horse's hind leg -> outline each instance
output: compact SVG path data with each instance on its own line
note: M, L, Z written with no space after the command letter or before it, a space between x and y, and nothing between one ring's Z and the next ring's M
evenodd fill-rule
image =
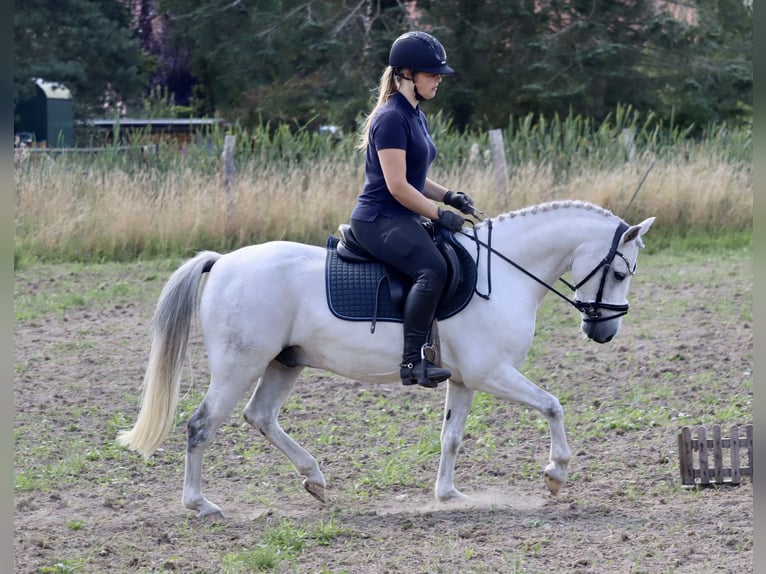
M441 453L435 490L436 499L444 501L465 497L456 488L454 482L454 473L456 459L463 436L467 418L475 393L462 384L450 380L447 389L444 417L441 435Z
M201 478L203 454L220 426L230 415L234 407L254 381L254 376L241 373L237 376L232 375L225 377L213 376L205 398L189 419L187 427L187 445L184 484L182 503L186 508L197 511L199 517L216 514L223 518L223 513L219 507L208 500L201 492Z
M287 456L300 476L304 477L303 485L309 493L321 501L325 503L325 480L314 457L285 433L278 421L279 411L294 387L302 367L288 367L273 361L267 368L259 383L244 412L245 419L269 441Z

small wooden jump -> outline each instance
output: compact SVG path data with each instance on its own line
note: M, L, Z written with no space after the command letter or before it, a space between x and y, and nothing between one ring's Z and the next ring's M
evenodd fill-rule
M732 425L729 437L722 437L721 425L714 425L711 430L711 438L707 438L707 430L703 427L697 427L697 438L692 438L692 428L684 426L678 436L678 441L681 477L683 487L690 487L720 485L736 485L740 483L743 476L753 477L753 424L744 426L744 436L740 436L740 426ZM729 450L730 466L724 467L724 448ZM742 455L747 452L747 465L743 464ZM695 453L699 454L695 462Z

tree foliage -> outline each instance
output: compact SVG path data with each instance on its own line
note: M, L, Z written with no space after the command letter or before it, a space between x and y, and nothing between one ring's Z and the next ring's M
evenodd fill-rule
M750 104L752 96L751 32L752 10L739 0L700 0L682 5L654 0L507 0L503 2L462 0L441 0L422 3L431 21L441 29L459 72L455 89L444 90L447 108L461 124L489 123L502 126L509 116L531 113L565 115L571 111L601 120L620 104L630 104L634 109L684 123L701 125L737 117L743 110L738 103Z
M390 39L405 29L406 16L396 0L379 2L331 0L312 1L242 0L229 1L161 0L160 7L172 15L172 28L176 48L191 53L190 66L198 81L196 106L202 111L227 110L246 123L271 120L305 123L313 119L352 124L360 109L367 107L370 92L385 64Z
M506 127L513 117L582 115L601 121L622 105L669 124L703 128L712 123L746 121L752 118L752 3L744 0L479 0L61 0L54 2L30 0L19 5L15 14L17 92L27 77L38 76L65 83L80 98L96 103L110 89L123 96L172 92L177 104L191 107L196 115L220 115L247 125L282 122L302 126L333 122L354 131L360 116L368 112L393 39L408 29L426 29L442 40L456 74L446 77L438 98L427 104L430 112L442 111L458 128Z
M354 127L354 120L369 109L370 92L375 88L392 40L405 29L426 28L441 40L457 73L445 79L444 89L429 108L442 110L460 127L505 126L511 117L533 113L548 116L576 113L603 120L620 103L663 119L699 126L748 114L752 96L752 7L737 0L693 0L685 5L649 0L423 0L410 3L332 0L300 1L253 0L218 1L162 0L163 8L174 14L173 37L192 54L191 64L205 108L227 111L247 123L268 120L306 122L313 118Z
M125 4L117 0L26 0L16 4L14 10L14 49L15 53L14 78L14 103L32 95L34 88L31 78L39 78L64 84L71 92L76 103L82 106L93 108L101 104L108 97L125 101L141 93L144 88L145 61L132 28L132 17Z
M752 4L742 0L695 0L694 25L688 28L689 47L682 57L674 59L675 66L667 66L665 70L667 81L658 87L658 95L664 109L673 108L678 123L702 125L708 122L719 122L725 120L749 120L752 116L752 97L753 81L752 58Z

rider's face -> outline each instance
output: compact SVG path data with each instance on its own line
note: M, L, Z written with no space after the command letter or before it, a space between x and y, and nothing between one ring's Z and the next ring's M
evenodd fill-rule
M432 99L436 95L439 85L442 80L442 75L433 73L417 72L414 76L414 82L417 89L417 93L425 99L428 100Z

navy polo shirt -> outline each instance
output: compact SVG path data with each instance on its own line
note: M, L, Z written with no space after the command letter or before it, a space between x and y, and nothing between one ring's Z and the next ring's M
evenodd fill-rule
M351 218L373 222L379 214L389 217L396 215L414 213L397 201L387 188L377 152L383 149L402 149L406 151L406 180L422 193L424 189L427 172L436 155L436 148L429 133L426 119L418 104L415 109L404 96L397 91L372 118L366 155L364 187L351 214Z

